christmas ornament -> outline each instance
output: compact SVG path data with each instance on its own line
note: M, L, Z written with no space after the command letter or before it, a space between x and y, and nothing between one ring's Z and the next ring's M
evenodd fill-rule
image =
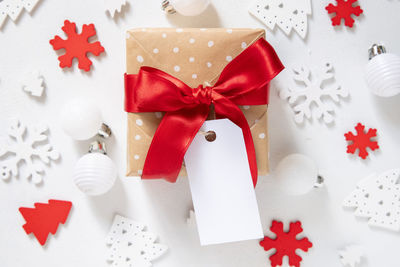
M0 1L0 30L8 16L15 22L18 18L24 9L28 12L30 13L35 7L40 0L4 0Z
M355 216L369 218L368 223L371 226L375 226L384 228L395 231L400 231L400 202L399 198L400 192L400 186L398 182L400 173L400 169L393 169L380 174L380 175L375 174L375 173L362 180L358 183L357 188L344 200L343 205L346 207L356 207Z
M127 267L135 266L139 267L152 266L151 260L152 261L160 257L167 251L168 247L161 244L155 243L157 236L151 232L144 231L145 225L123 217L117 214L115 217L109 233L106 239L106 244L111 246L108 255L107 260L112 262L112 266Z
M343 250L338 252L343 266L348 267L357 267L359 263L360 264L363 253L360 247L352 245L353 246L348 246Z
M333 66L328 63L322 68L321 74L314 73L312 76L310 69L305 66L296 66L292 68L294 75L294 80L304 84L304 89L292 88L281 90L280 95L281 99L287 99L294 111L294 119L296 123L303 123L304 118L311 119L312 114L318 119L322 119L327 124L332 123L334 119L333 115L334 111L334 106L322 99L327 98L335 102L340 102L340 97L344 98L348 96L348 91L335 84L330 86L324 86L324 82L334 79ZM311 107L315 104L315 109L313 114Z
M297 239L297 235L304 231L303 230L299 221L290 223L290 228L288 232L284 232L283 226L283 222L278 222L274 220L270 229L273 233L277 234L275 240L268 237L265 237L261 242L260 240L260 244L266 252L274 248L276 251L273 255L269 257L272 267L281 266L283 257L286 256L289 258L289 265L292 266L299 267L302 260L302 258L296 254L296 250L300 249L306 252L312 247L312 243L307 238Z
M63 130L72 138L76 140L86 140L93 137L97 134L105 138L109 137L111 134L111 130L106 124L102 123L102 118L101 111L93 101L88 100L84 98L75 98L65 104L60 114L61 122Z
M38 97L42 96L44 89L44 80L42 76L40 75L39 71L32 71L26 75L22 81L22 87L24 91L29 93L33 96Z
M106 152L105 143L98 141L96 141L91 144L89 149L89 153L80 158L77 163L74 170L73 177L74 182L79 189L83 192L89 195L99 195L103 194L107 192L111 189L115 182L117 174L117 170L115 165L111 159L107 156Z
M52 45L54 50L65 49L66 53L58 58L60 62L59 66L63 68L72 66L72 59L77 58L79 62L78 67L86 71L90 70L92 62L87 56L89 52L98 57L104 51L104 47L102 47L99 41L91 43L87 40L96 34L94 24L83 24L82 31L79 35L76 31L76 24L69 21L65 19L64 25L62 29L68 37L64 40L57 35L56 35L54 39L50 40L50 44Z
M375 141L371 141L371 138L376 137L377 130L375 129L369 129L368 132L364 132L365 126L360 123L359 122L355 128L356 130L356 135L355 135L351 132L346 133L345 136L346 140L352 142L352 143L347 146L347 153L352 154L354 154L357 149L359 150L359 154L358 154L362 159L366 159L366 158L369 154L366 149L369 148L373 151L379 148L379 144Z
M47 238L50 233L54 235L57 231L58 225L65 223L68 217L70 210L72 206L72 203L68 201L54 200L49 200L48 203L35 203L33 208L29 208L23 207L19 208L19 210L26 222L23 226L24 230L28 235L33 233L36 238L42 246L45 245Z
M31 178L34 184L39 184L42 180L42 176L44 172L44 167L42 163L49 164L51 160L55 160L59 158L59 153L51 148L50 144L44 144L44 141L47 141L47 137L46 133L48 130L47 126L41 125L35 127L29 131L29 138L26 137L26 126L17 119L13 119L8 130L8 134L14 142L10 144L0 147L0 172L3 180L8 180L11 176L18 177L20 162L25 162L26 178Z
M311 4L310 0L258 0L249 8L249 13L253 15L273 31L276 25L288 36L292 30L296 31L303 39L307 36L308 20L308 16L312 14Z
M331 18L333 26L337 26L341 24L341 20L344 19L345 21L345 25L352 28L355 21L352 17L352 15L359 16L363 13L363 10L359 7L361 6L354 6L354 3L358 1L356 0L336 0L337 4L338 5L329 4L329 5L325 7L329 14L334 13L335 13L335 16Z
M276 179L274 180L281 189L287 193L291 195L303 195L311 191L312 189L321 187L323 184L323 180L322 176L318 175L318 169L315 162L310 158L304 155L300 154L291 154L286 157L280 161L275 171L276 175L275 174Z
M120 13L122 9L122 7L126 5L127 1L128 0L103 0L105 1L105 5L106 11L108 11L111 17L114 18L114 16L116 13Z
M185 16L195 16L199 15L205 11L209 5L210 4L210 0L164 0L162 3L162 9L167 13L173 14L177 12Z
M382 45L374 44L369 50L369 61L366 68L365 75L367 83L369 87L373 93L379 96L386 97L390 97L396 95L400 92L400 56L394 54L386 53L386 48Z

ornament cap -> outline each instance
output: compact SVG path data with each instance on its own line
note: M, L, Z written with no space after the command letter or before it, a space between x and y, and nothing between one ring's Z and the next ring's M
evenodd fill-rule
M105 143L101 141L95 140L97 141L92 142L89 147L89 153L101 153L105 155L107 154L106 149Z
M104 138L109 138L112 134L111 128L106 124L104 123L102 123L101 127L98 131L98 135Z
M175 14L176 12L175 8L173 7L169 1L170 0L163 0L162 3L162 10L166 13L171 14Z
M369 60L370 60L376 56L378 56L378 55L386 53L386 48L381 44L374 44L370 47L369 52Z

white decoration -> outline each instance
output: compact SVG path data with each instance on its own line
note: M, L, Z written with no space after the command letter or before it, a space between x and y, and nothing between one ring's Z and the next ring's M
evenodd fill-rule
M338 252L343 266L348 267L357 267L358 264L360 264L363 253L360 247L359 246L351 245L352 246L348 246L343 250Z
M340 102L340 96L344 98L348 96L348 91L335 83L331 85L324 85L325 82L330 80L334 81L333 67L330 63L326 63L322 69L321 73L317 73L311 74L310 69L305 66L296 66L292 68L294 74L293 79L304 85L303 89L295 88L297 89L291 88L281 90L280 95L281 99L288 99L289 105L290 103L294 111L294 119L296 123L303 123L304 118L311 119L312 114L318 119L322 119L327 124L332 123L334 119L333 115L335 108L333 104L326 101L329 99L335 102ZM312 112L312 105L315 104L314 112Z
M298 33L303 39L307 36L308 20L308 15L312 14L311 4L311 0L258 0L249 8L249 13L253 15L273 31L276 25L288 36L292 30L292 29Z
M39 71L33 71L25 75L22 81L22 87L24 91L29 93L33 96L39 97L42 96L44 89L44 80L42 76L40 75Z
M123 217L117 214L115 217L109 233L106 239L106 244L111 246L108 255L107 260L112 262L112 266L127 267L146 267L153 266L151 262L164 254L168 248L166 245L155 243L157 236L152 233L144 231L145 225Z
M33 183L38 184L42 181L42 176L44 172L44 163L48 165L51 160L55 160L59 158L59 153L51 148L50 144L42 142L47 141L46 131L48 131L48 127L44 125L40 125L29 130L29 137L26 137L26 126L17 119L13 119L9 128L8 129L8 134L14 142L5 146L0 147L0 174L3 180L7 180L12 176L17 177L19 174L19 166L20 162L24 161L26 165L26 178L31 178ZM13 156L7 157L8 154L13 154ZM38 161L33 159L40 159Z
M368 223L371 226L380 227L395 231L400 231L400 186L399 181L400 169L392 169L394 170L389 170L379 175L373 174L362 180L358 184L356 189L344 200L343 205L346 207L356 207L355 216L369 218Z
M194 210L190 210L189 213L189 215L187 219L186 218L186 223L191 226L197 225L196 224L196 219Z
M123 6L126 5L127 0L104 0L105 2L105 6L106 12L108 11L111 17L114 18L114 15L121 12Z
M210 3L210 0L169 0L169 2L176 11L182 15L187 16L196 16L200 14L205 11Z
M14 21L16 21L24 9L28 12L30 13L34 8L40 0L4 0L0 1L0 30L4 24L5 21L8 16Z

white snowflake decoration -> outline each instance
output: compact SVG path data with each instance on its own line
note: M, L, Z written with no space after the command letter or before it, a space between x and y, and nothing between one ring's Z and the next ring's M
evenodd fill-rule
M127 0L103 0L105 1L105 5L106 11L108 11L111 17L114 18L114 15L121 12L123 6L126 5Z
M293 67L292 70L294 75L292 79L304 85L304 88L290 88L281 90L280 95L281 99L288 99L289 104L291 105L294 111L294 119L296 123L304 123L304 118L311 119L312 114L318 119L322 119L327 124L332 123L334 119L333 115L335 108L328 100L329 99L338 103L340 100L340 96L344 98L348 96L348 91L342 88L335 83L326 85L325 83L329 81L334 81L333 66L327 62L322 69L321 73L314 73L312 76L310 69L305 66ZM315 103L315 109L312 108Z
M194 210L190 210L189 213L189 215L186 221L187 224L191 226L196 225L196 219Z
M22 83L22 87L24 91L29 93L33 96L39 97L42 96L44 89L44 80L42 76L40 75L39 71L32 71L25 76L21 83Z
M28 11L30 13L34 8L40 0L3 0L1 1L0 2L0 29L1 29L5 21L8 16L14 21L16 21L24 9Z
M346 207L356 207L355 215L361 217L369 218L368 225L380 227L395 231L400 231L400 185L398 182L400 174L400 169L394 169L385 172L379 175L373 174L359 182L356 189L344 200L343 205Z
M360 247L359 246L351 245L352 246L348 246L343 250L338 252L343 266L348 267L356 267L361 261L362 256L363 258L363 253Z
M13 119L8 130L8 134L14 142L10 144L0 147L0 174L3 180L8 180L11 176L15 177L19 175L19 164L23 161L26 165L26 177L31 179L36 184L42 182L42 178L44 171L44 163L48 165L51 160L55 160L59 158L59 152L52 150L51 146L47 143L43 144L48 138L46 134L48 130L47 126L42 125L36 127L29 131L29 138L26 137L26 126L21 123L17 119Z
M273 31L276 25L288 36L292 30L292 29L298 33L303 39L307 36L308 20L308 15L312 14L311 4L311 0L258 0L250 7L249 12L263 23Z
M156 259L163 255L167 250L169 248L165 245L155 243L157 237L155 234L144 231L145 225L119 215L114 216L113 224L106 239L106 244L111 245L107 259L108 261L112 262L112 266L133 267L148 267L152 266L151 261Z

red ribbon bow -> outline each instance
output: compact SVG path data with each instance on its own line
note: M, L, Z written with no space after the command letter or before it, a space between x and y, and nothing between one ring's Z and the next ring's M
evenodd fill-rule
M137 75L125 74L125 111L130 112L166 112L153 137L145 162L142 175L142 179L164 178L168 181L175 182L181 169L184 156L193 139L208 116L211 102L214 106L217 118L228 118L242 129L247 152L250 169L254 185L257 181L257 165L254 144L249 126L244 115L237 105L261 105L268 104L269 82L284 68L273 48L263 39L259 39L239 55L226 66L214 86L192 88L173 76L154 68L148 67L142 67Z

